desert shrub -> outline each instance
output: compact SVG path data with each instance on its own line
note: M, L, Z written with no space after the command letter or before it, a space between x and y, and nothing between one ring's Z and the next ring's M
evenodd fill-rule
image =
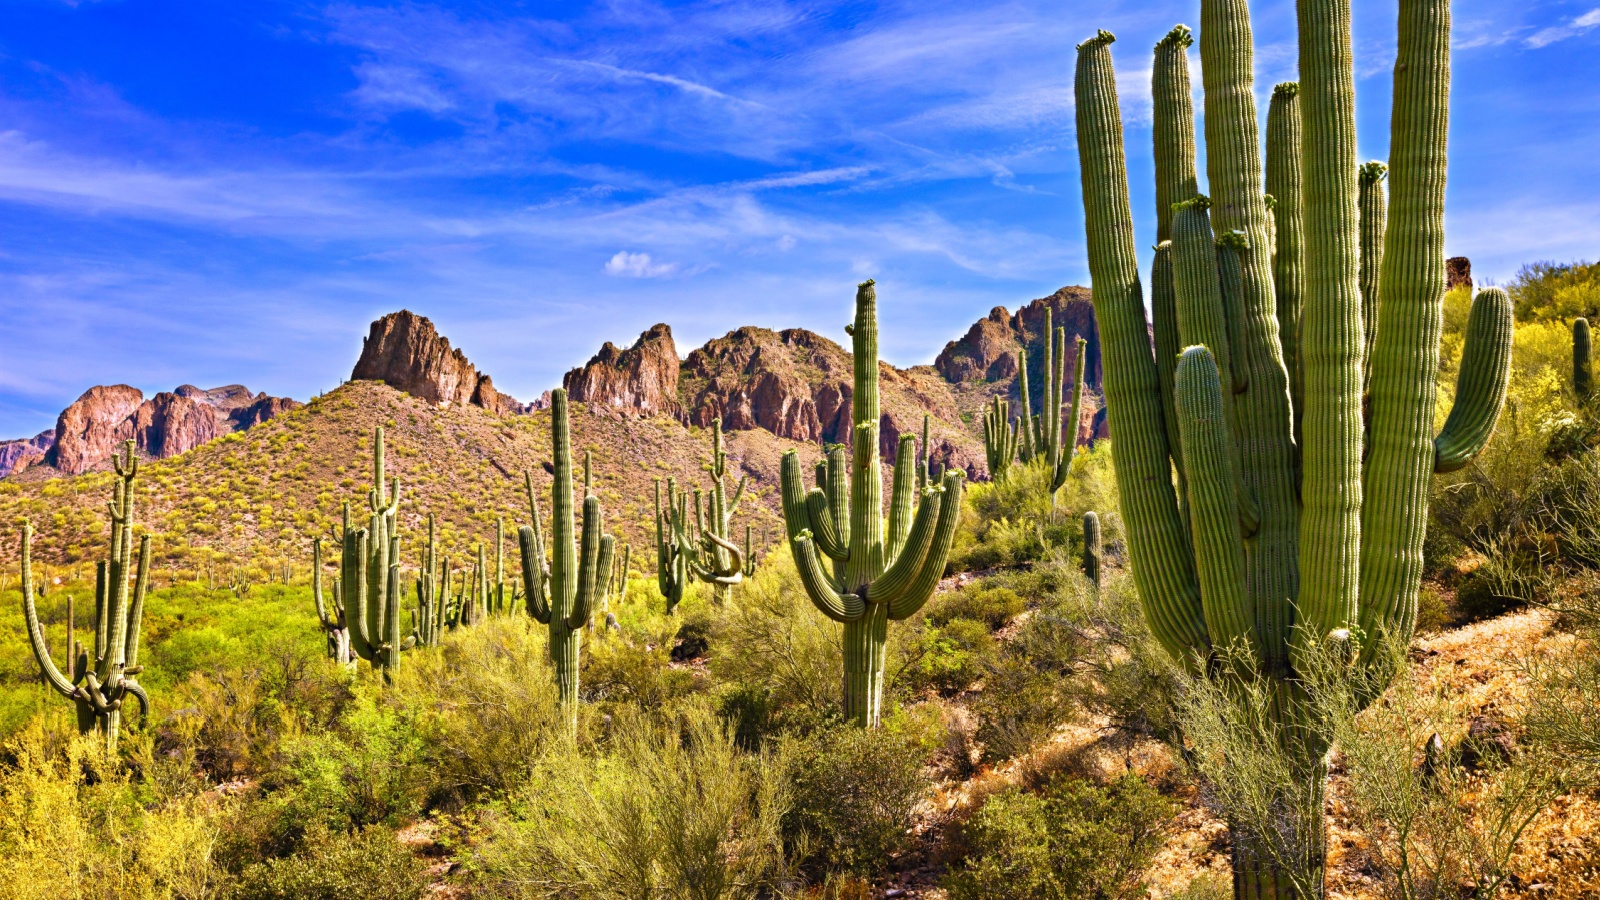
M1086 780L1065 776L1057 777L1036 795L1012 789L993 795L960 829L966 857L943 882L953 900L1055 900L1059 898L1086 898L1090 900L1130 900L1147 895L1140 876L1162 843L1166 828L1178 808L1135 775L1127 775L1103 787Z
M687 670L670 668L670 652L664 647L630 643L622 640L610 639L593 641L586 646L587 654L580 684L585 701L606 706L624 703L650 708L663 707L698 690L702 684Z
M891 727L873 730L842 726L822 730L803 738L790 738L782 743L789 768L792 801L782 826L788 846L796 848L794 861L814 876L841 873L869 876L880 872L890 855L906 847L913 808L927 788L920 771L931 753L919 735Z
M356 896L392 898L396 900L415 900L423 895L428 883L425 865L396 840L395 832L380 826L369 826L352 835L334 834L320 829L308 834L299 852L292 856L265 860L247 867L223 895L228 900L343 900Z
M1582 262L1568 263L1538 261L1523 265L1506 287L1513 300L1517 322L1527 322L1550 319L1567 320L1580 316L1593 317L1600 313L1600 264Z
M909 653L894 677L895 686L917 694L930 689L948 697L966 688L983 676L993 665L996 658L996 646L988 626L982 622L964 618L957 618L940 625L931 625L920 630L916 640L907 647Z
M985 623L991 628L998 628L1026 609L1026 602L1014 591L1005 587L993 587L983 584L974 583L963 588L943 595L932 602L927 616L934 625L942 626L956 619L965 619Z
M5 763L0 768L0 899L53 900L66 897L197 898L212 896L223 875L214 863L212 851L220 829L221 802L191 796L172 800L143 797L114 758L96 740L51 730L37 718L14 735L4 748Z
M753 579L748 579L735 605L725 610L715 623L713 639L718 650L710 659L710 671L725 685L724 690L738 695L738 700L728 707L731 713L759 712L763 729L808 729L838 716L840 705L842 658L839 627L816 609L807 596L786 547L772 552ZM739 733L747 739L754 738L755 718L736 723Z
M472 862L475 879L496 896L535 898L623 898L670 896L707 900L751 896L784 873L780 823L788 808L787 765L775 754L745 754L705 705L689 703L681 716L657 723L641 713L629 713L618 726L609 754L587 759L573 747L556 748L540 761L538 776L510 799L507 816L489 821Z

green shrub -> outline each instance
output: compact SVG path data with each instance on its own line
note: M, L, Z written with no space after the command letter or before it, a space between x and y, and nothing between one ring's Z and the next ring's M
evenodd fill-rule
M965 619L986 623L991 628L999 628L1026 609L1026 602L1014 591L1004 587L991 587L974 584L944 595L930 609L928 617L934 625L942 626L955 619Z
M661 708L700 689L701 683L690 671L669 667L670 655L666 648L628 642L614 636L604 640L594 640L587 645L581 684L585 702L606 704L627 703L648 708Z
M1063 897L1091 900L1130 900L1147 894L1140 875L1159 848L1177 805L1131 774L1103 787L1082 779L1061 776L1036 795L1013 789L992 796L960 829L967 857L943 882L952 900L1056 900Z
M426 867L396 840L393 830L373 825L349 836L320 830L310 833L296 856L270 859L247 867L225 895L230 900L346 900L351 897L382 897L391 900L417 900L427 888Z
M892 728L869 730L843 726L822 730L806 738L791 738L782 743L790 774L792 804L782 824L787 845L794 848L795 861L815 877L839 872L870 876L881 871L889 856L907 846L913 808L927 787L920 772L930 753L916 737Z
M981 622L957 617L940 626L931 626L923 629L909 649L910 655L895 676L896 685L916 694L930 689L948 697L965 689L984 675L996 659L995 643L988 626Z

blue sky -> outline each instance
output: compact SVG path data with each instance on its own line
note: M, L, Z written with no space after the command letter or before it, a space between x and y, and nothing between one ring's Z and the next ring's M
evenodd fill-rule
M1176 22L1197 23L1198 2L650 2L356 3L3 0L0 4L0 438L33 434L90 384L124 382L151 391L232 382L303 399L347 376L371 318L405 306L428 316L506 391L529 400L609 340L624 344L657 320L671 323L682 351L740 325L804 326L839 340L856 280L879 279L885 356L899 365L923 363L993 305L1010 306L1087 279L1070 95L1074 44L1101 27L1115 32L1140 243L1150 243L1149 48ZM1447 251L1472 257L1477 275L1504 282L1524 260L1595 258L1600 211L1600 0L1458 0ZM1361 155L1384 157L1396 3L1355 1ZM1258 94L1295 75L1292 2L1255 3Z

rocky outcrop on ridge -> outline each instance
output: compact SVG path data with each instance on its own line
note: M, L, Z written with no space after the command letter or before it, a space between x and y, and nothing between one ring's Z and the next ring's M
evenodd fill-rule
M586 403L591 407L647 418L656 415L683 418L678 396L680 362L669 325L657 324L646 331L625 351L608 342L583 366L567 372L563 379L563 386L572 400Z
M474 405L498 414L520 411L520 405L512 398L496 391L489 376L478 372L461 350L452 347L448 338L440 335L431 321L407 310L384 315L372 323L351 376L351 380L376 380L424 400L441 405Z
M0 442L0 478L26 469L30 466L42 461L54 443L54 429L48 429L31 438L19 439Z

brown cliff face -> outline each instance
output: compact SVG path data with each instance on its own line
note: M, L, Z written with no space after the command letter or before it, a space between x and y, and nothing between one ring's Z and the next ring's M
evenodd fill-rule
M452 348L448 338L440 335L431 321L405 309L384 316L373 322L351 376L351 380L376 380L424 400L441 405L475 405L499 413L516 410L516 402L496 391L487 375L481 375L460 350Z
M631 347L623 351L608 341L584 366L569 371L563 378L563 386L572 400L587 403L590 407L643 417L658 415L681 418L682 411L678 398L680 362L669 326L657 323L642 334Z
M1061 289L1051 296L1034 300L1011 316L1003 306L994 308L987 317L974 324L961 339L948 343L933 365L947 379L956 383L978 380L997 382L1016 375L1015 352L1024 340L1029 350L1031 372L1043 362L1043 321L1046 308L1052 311L1054 326L1066 328L1069 350L1077 336L1087 339L1088 359L1085 378L1086 384L1098 390L1101 382L1101 351L1090 291L1084 287L1070 286Z
M47 463L67 474L81 474L110 457L118 441L127 439L119 434L123 425L139 409L144 399L141 391L128 385L93 386L64 410L57 419L55 443L46 458Z
M811 443L848 443L851 431L852 360L842 346L801 328L781 332L747 326L692 351L682 366L680 392L687 422L706 427L719 416L727 430L765 429L780 437ZM920 433L923 413L932 415L931 438L933 459L942 465L955 465L976 476L982 448L959 423L962 419L945 381L926 368L902 371L880 361L880 447L886 459L892 461L900 433Z
M1466 257L1453 257L1446 260L1446 289L1450 290L1463 285L1470 291L1473 287L1470 259Z
M240 384L205 390L188 384L145 400L141 391L126 385L94 386L59 415L53 442L39 458L62 473L76 476L106 463L121 442L132 439L143 456L169 458L188 451L216 437L256 425L301 405L292 399L254 394ZM21 471L28 462L0 469L0 476Z
M0 478L25 470L30 466L41 462L54 444L54 429L48 429L31 438L0 442Z

